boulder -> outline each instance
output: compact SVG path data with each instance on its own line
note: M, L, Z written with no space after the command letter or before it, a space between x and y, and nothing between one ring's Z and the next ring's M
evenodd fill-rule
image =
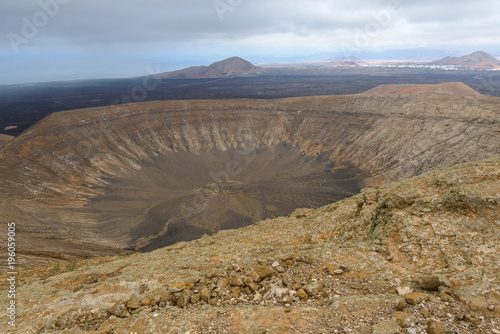
M128 300L126 304L126 308L133 310L137 309L141 306L140 303L140 302L136 295L132 295L130 299Z
M424 293L412 293L405 296L405 300L408 304L415 305L416 305L427 300L428 299L428 295Z
M263 279L275 273L272 267L270 266L257 266L255 267L254 268L254 272L258 275L260 279Z

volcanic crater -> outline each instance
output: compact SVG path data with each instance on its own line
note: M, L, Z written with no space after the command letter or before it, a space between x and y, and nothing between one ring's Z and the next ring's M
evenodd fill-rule
M96 254L114 253L121 249L151 250L183 240L190 240L225 229L243 227L264 219L288 214L300 207L319 207L358 193L363 187L414 176L438 168L499 155L500 99L476 95L464 95L410 94L326 96L267 100L216 100L152 102L53 113L0 149L2 198L0 212L5 219L16 222L23 237L20 241L20 261L30 265L38 265L58 259L71 260Z

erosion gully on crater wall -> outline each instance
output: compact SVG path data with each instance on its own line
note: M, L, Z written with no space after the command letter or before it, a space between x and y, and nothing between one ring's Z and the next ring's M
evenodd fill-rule
M244 226L268 217L285 215L298 207L318 207L356 193L363 187L413 176L438 168L499 155L500 99L488 97L422 94L410 95L395 94L309 97L272 100L174 101L145 103L53 113L0 149L1 196L0 213L7 221L16 221L23 236L19 244L19 260L26 265L44 264L56 258L70 260L97 254L114 253L121 249L139 249L146 251L182 240L187 240L223 229Z

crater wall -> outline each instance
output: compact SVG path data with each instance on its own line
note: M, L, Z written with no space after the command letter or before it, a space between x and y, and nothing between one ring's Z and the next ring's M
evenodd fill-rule
M185 240L225 228L244 226L259 220L288 213L297 207L317 207L356 193L362 187L410 177L435 169L500 155L500 99L481 96L466 96L418 94L414 95L371 95L327 96L270 100L239 100L154 102L61 112L50 115L0 149L1 198L0 211L4 221L15 221L20 235L20 261L38 264L58 258L71 259L97 254L112 253L125 248L153 249L180 240Z

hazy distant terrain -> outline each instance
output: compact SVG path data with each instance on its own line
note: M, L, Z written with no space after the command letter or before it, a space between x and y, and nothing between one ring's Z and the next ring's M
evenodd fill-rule
M445 82L462 82L482 94L490 96L500 96L500 72L460 70L454 71L413 69L409 68L345 68L318 68L296 69L292 68L268 69L264 74L241 77L209 79L159 79L149 78L147 82L142 78L78 81L6 86L0 86L0 134L17 135L28 128L48 114L58 111L136 102L162 100L217 99L240 98L253 98L262 99L307 96L353 94L357 94L384 84L433 84Z

